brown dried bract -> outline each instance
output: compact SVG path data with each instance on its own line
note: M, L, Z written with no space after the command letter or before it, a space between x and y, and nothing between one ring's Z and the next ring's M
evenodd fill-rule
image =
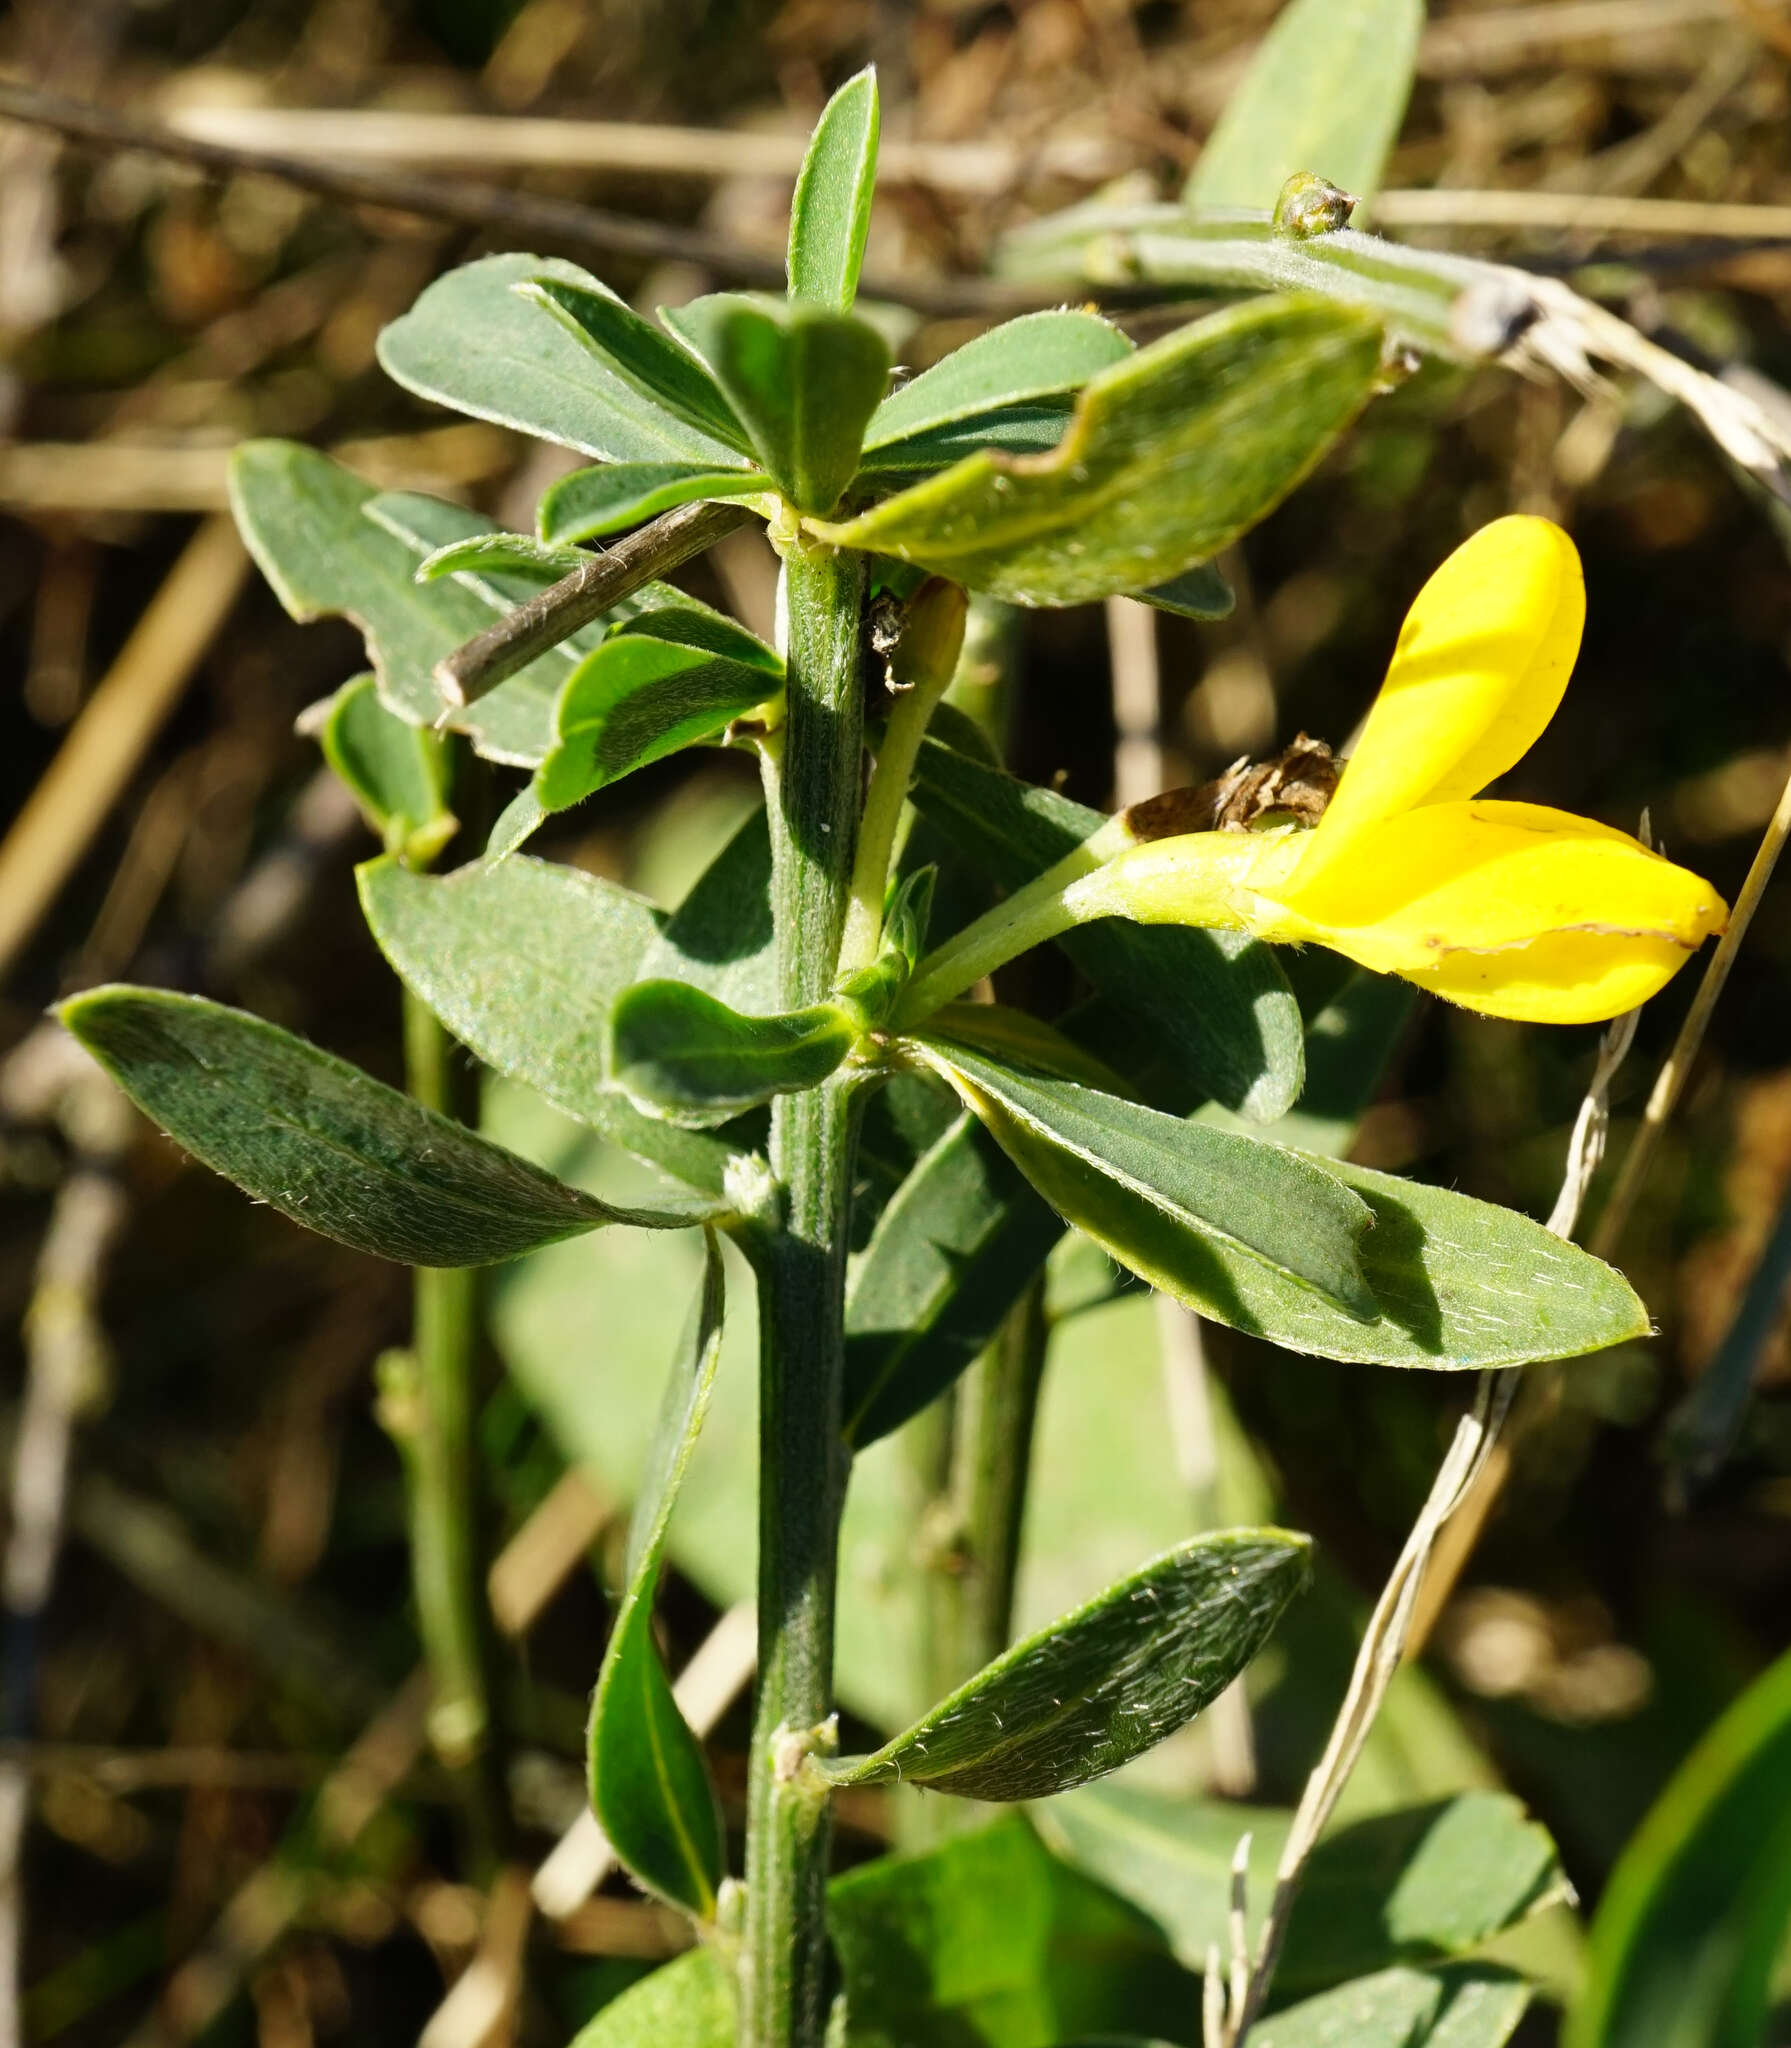
M1294 742L1271 760L1252 766L1243 757L1218 778L1200 786L1168 791L1133 806L1123 813L1124 823L1136 842L1207 831L1241 831L1253 829L1266 819L1312 826L1321 818L1335 790L1340 771L1328 744L1300 733Z

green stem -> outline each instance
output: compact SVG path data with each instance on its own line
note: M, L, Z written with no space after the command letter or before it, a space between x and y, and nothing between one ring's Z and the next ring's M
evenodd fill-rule
M821 2048L827 2009L825 1899L830 1830L828 1794L807 1760L832 1745L832 1661L838 1537L848 1465L840 1423L845 1273L855 1128L852 1083L838 1076L817 1090L778 1098L772 1114L771 1164L785 1194L784 1230L761 1253L759 1688L749 1765L746 1915L740 2033L743 2048ZM787 713L780 756L768 773L781 1005L792 1010L826 997L836 974L853 858L862 735L860 665L863 558L792 541L786 558Z
M1068 896L1075 883L1103 865L1096 836L921 959L898 1004L893 1022L896 1029L912 1026L1024 951L1058 935L1080 921L1083 914Z
M428 1734L442 1760L463 1775L472 1853L480 1863L495 1853L495 1807L483 1765L489 1718L472 1438L473 1382L478 1346L479 1276L475 1268L413 1269L413 1333L410 1353L387 1367L384 1408L404 1453L408 1481L413 1579L419 1626L433 1682ZM406 988L404 995L404 1035L408 1092L427 1106L469 1122L476 1119L476 1075L433 1012ZM408 1381L409 1400L400 1398L394 1375Z
M962 1652L966 1677L1003 1653L1011 1641L1021 1538L1049 1329L1044 1310L1043 1276L1032 1283L963 1383L957 1427L957 1486L968 1564Z

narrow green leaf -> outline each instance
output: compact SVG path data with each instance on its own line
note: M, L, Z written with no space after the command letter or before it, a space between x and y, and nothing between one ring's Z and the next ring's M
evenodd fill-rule
M519 850L545 821L546 817L532 782L518 791L504 807L492 827L484 852L487 861L496 862Z
M860 482L885 497L981 452L992 450L1011 457L1042 456L1058 447L1075 416L1075 396L1063 393L993 408L923 431L865 454ZM924 579L924 570L909 570L917 582Z
M416 875L390 860L369 862L356 871L361 904L373 937L400 978L488 1065L528 1083L560 1110L693 1186L719 1195L732 1150L724 1141L644 1118L602 1081L602 1049L608 1009L657 941L660 917L645 901L612 883L575 869L519 856L467 866L440 879Z
M735 620L697 600L674 592L667 601L641 610L615 627L616 635L642 636L721 656L759 671L768 681L765 692L772 695L784 680L784 662L776 651Z
M721 1122L774 1096L815 1087L842 1064L859 1035L859 1021L840 1003L822 1003L802 1010L766 1016L744 1015L684 981L663 980L639 982L619 996L612 1011L607 1059L609 1081L645 1112L700 1126Z
M1133 343L1109 321L1085 310L1059 309L1023 315L976 337L897 389L876 408L865 436L865 453L885 452L893 463L901 444L914 437L1032 401L1075 392L1102 371L1134 353Z
M858 469L864 428L885 392L890 360L887 343L874 327L851 314L735 294L720 294L697 300L667 317L707 363L745 427L764 470L799 510L824 513L832 509Z
M1235 593L1222 574L1211 563L1202 563L1182 575L1132 594L1142 602L1180 616L1209 621L1228 617L1235 607Z
M1363 1273L1369 1208L1324 1166L1291 1151L1224 1133L1058 1078L1030 1074L930 1031L914 1041L1050 1203L1125 1264L1156 1285L1203 1269L1214 1277L1201 1292L1216 1297L1217 1320L1232 1322L1223 1278L1249 1263L1262 1269L1267 1287L1291 1285L1314 1301L1314 1315L1373 1325L1382 1310ZM1158 1248L1170 1244L1179 1254L1165 1263Z
M1202 150L1184 190L1185 204L1201 209L1272 208L1286 178L1296 172L1313 172L1363 199L1375 193L1410 97L1425 0L1290 0L1276 19Z
M847 313L853 306L866 245L874 190L880 128L880 107L875 67L867 66L838 90L825 107L813 133L795 187L790 214L787 271L790 296Z
M1769 2039L1775 1980L1791 1920L1791 1653L1770 1666L1718 1720L1679 1769L1620 1857L1593 1920L1587 1980L1562 2033L1564 2048L1678 2048L1750 2048Z
M548 270L513 286L518 296L540 308L600 364L634 389L656 409L667 411L734 452L728 467L737 467L747 447L744 432L715 383L690 353L599 281L577 282Z
M673 1200L658 1208L618 1208L583 1194L327 1053L255 1017L199 998L113 985L90 990L59 1005L57 1015L139 1106L187 1151L250 1194L310 1229L376 1255L410 1264L441 1267L494 1263L613 1221L657 1228L685 1227L717 1213L713 1204Z
M237 448L229 470L232 504L245 541L288 613L302 621L335 614L348 616L364 635L384 703L409 724L432 727L444 712L433 678L434 664L518 601L487 580L456 576L422 587L414 580L419 561L442 544L490 532L490 522L477 514L406 494L381 494L330 458L295 443L261 440ZM533 768L549 744L553 702L577 658L570 646L553 651L448 720L488 758ZM427 535L417 530L418 516L430 522Z
M704 872L639 961L638 980L673 979L704 990L734 1010L763 1016L776 1010L779 997L771 890L772 857L767 816L762 808L754 810Z
M987 1344L1063 1232L1061 1222L972 1116L962 1116L928 1149L882 1211L868 1244L853 1268L847 1293L843 1432L858 1449L896 1429L952 1384Z
M1645 1334L1650 1326L1644 1307L1618 1272L1515 1211L1334 1160L1322 1163L1328 1176L1364 1200L1374 1223L1358 1241L1359 1270L1381 1313L1378 1322L1359 1321L1258 1256L1240 1256L1220 1237L1204 1236L1055 1137L1038 1114L1046 1097L1068 1091L1070 1084L1032 1082L1019 1100L1012 1074L949 1046L928 1057L959 1068L978 1114L1047 1200L1141 1278L1213 1319L1298 1351L1352 1362L1467 1370L1571 1357ZM1239 1140L1262 1151L1282 1151L1255 1139ZM1284 1156L1318 1166L1308 1155L1285 1151Z
M1053 454L1035 459L981 453L843 523L816 522L816 530L834 544L889 554L1023 605L1065 605L1155 586L1206 560L1263 518L1302 479L1368 402L1380 371L1381 329L1370 317L1311 298L1257 300L1211 315L1114 364L1085 386L1069 431Z
M653 1606L671 1515L708 1408L720 1354L724 1274L714 1234L706 1232L705 1276L668 1379L649 1468L637 1494L628 1547L627 1585L612 1627L592 1703L589 1748L590 1792L593 1810L621 1861L641 1884L700 1919L712 1919L725 1867L720 1809L701 1746L680 1712L653 1634Z
M1345 1984L1258 2022L1251 2032L1252 2048L1502 2048L1516 2030L1532 1997L1531 1987L1513 1973L1488 1965L1460 1964L1432 1970L1399 1967Z
M1095 985L1132 1013L1139 1034L1222 1104L1259 1122L1285 1114L1300 1094L1303 1070L1302 1025L1294 995L1272 949L1242 935L1137 925L1109 919L1062 935L1056 943ZM993 881L1010 891L1042 872L1108 823L1103 814L1049 791L1020 782L933 738L921 746L912 794L917 810Z
M571 543L614 533L680 505L701 499L738 499L771 490L770 479L758 471L719 470L684 464L605 464L577 470L548 487L537 507L538 528L544 543Z
M833 1881L828 1894L829 1931L840 1962L848 2007L847 2048L1046 2048L1117 2024L1128 2040L1186 2039L1186 2016L1198 2013L1199 1985L1169 1960L1148 1924L1121 1902L1055 1861L1016 1816L1009 1816L923 1854L878 1858ZM712 1949L702 1949L661 1969L611 2003L577 2036L573 2048L733 2048L735 2016L729 1977Z
M482 257L433 282L405 315L382 330L378 358L386 373L409 391L466 414L565 445L603 462L685 462L720 469L745 466L737 449L650 398L515 287L545 278L600 294L601 283L575 264L517 252Z
M1145 1566L1057 1624L1024 1640L876 1753L824 1767L830 1781L841 1784L912 1782L974 1798L1004 1800L1036 1798L1102 1777L1186 1725L1249 1664L1309 1574L1309 1539L1282 1530L1230 1531L1194 1539Z
M505 532L480 532L438 548L419 563L414 580L425 584L456 573L522 575L546 585L582 568L590 561L589 553L576 547L547 544L524 535Z
M537 773L535 791L544 810L567 809L598 790L648 764L691 745L718 738L730 723L778 692L779 684L763 668L651 635L630 632L616 635L587 656L566 682L555 711L556 739Z
M1404 1962L1426 1963L1458 1956L1566 1894L1551 1838L1508 1793L1469 1790L1454 1797L1371 1817L1327 1835L1312 1857L1291 1918L1275 1980L1276 1999L1306 1994ZM1210 1946L1227 1947L1232 1855L1245 1832L1252 1836L1247 1894L1252 1946L1274 1892L1274 1873L1292 1818L1288 1812L1213 1800L1188 1801L1124 1784L1091 1786L1033 1808L1031 1820L1054 1853L1129 1900L1157 1924L1186 1968L1201 1970Z
M317 734L326 759L354 797L388 851L424 866L442 850L459 825L446 803L446 771L441 742L435 736L399 719L380 702L375 677L363 674L350 680L328 700Z

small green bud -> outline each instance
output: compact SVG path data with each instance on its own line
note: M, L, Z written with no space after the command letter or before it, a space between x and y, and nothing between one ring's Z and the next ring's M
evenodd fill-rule
M1276 232L1294 239L1312 239L1345 227L1359 200L1315 173L1302 171L1290 175L1281 188L1274 207L1272 223Z

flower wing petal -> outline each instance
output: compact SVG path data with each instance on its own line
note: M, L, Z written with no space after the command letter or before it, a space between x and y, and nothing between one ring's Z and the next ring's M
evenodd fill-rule
M1536 1021L1593 1022L1620 1014L1656 993L1699 945L1726 923L1726 905L1708 884L1614 829L1543 806L1486 801L1437 804L1389 820L1357 836L1349 863L1312 878L1304 864L1280 899L1284 922L1270 935L1321 942L1372 969L1399 974L1440 995L1486 1013Z
M1314 874L1330 868L1359 833L1415 807L1471 797L1517 762L1540 735L1559 704L1577 654L1584 617L1584 585L1578 554L1569 536L1545 518L1514 516L1494 521L1454 551L1425 585L1406 616L1389 672L1305 859Z

